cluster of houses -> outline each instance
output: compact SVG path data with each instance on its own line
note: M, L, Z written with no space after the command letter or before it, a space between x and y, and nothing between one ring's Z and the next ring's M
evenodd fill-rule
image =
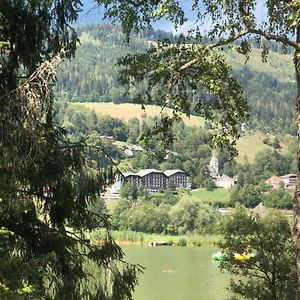
M295 174L285 174L287 175L279 176L273 176L266 180L266 183L271 186L273 187L273 189L283 188L288 191L293 191L295 188L297 180L297 175Z
M205 166L205 173L213 179L217 187L221 187L227 189L229 189L235 185L237 181L237 178L232 178L224 174L220 177L218 170L219 170L218 165L218 160L215 155L214 153L210 161L210 164ZM288 191L292 192L295 188L296 183L297 179L297 175L295 174L284 174L286 175L278 176L273 176L266 180L266 183L271 186L272 186L273 189L283 188Z
M151 192L156 192L166 190L172 181L172 185L176 188L190 188L191 186L188 175L185 171L179 169L171 170L167 170L163 172L155 169L143 169L136 173L125 173L117 179L114 185L114 192L118 194L124 181L139 188L145 189ZM219 164L216 155L213 153L210 163L204 167L204 172L207 176L211 177L217 186L226 189L231 189L236 184L237 180L225 174L221 175L219 173ZM273 176L265 182L275 188L283 188L291 192L295 187L297 178L297 174L288 174L281 176ZM144 149L139 146L132 145L125 149L127 155L132 156Z
M155 192L162 191L168 188L171 183L176 188L190 188L191 186L188 175L185 171L178 169L171 170L167 170L163 172L155 169L143 169L136 173L128 172L130 173L123 173L123 176L119 176L116 180L113 189L113 193L118 193L120 190L124 182L127 182L131 185L147 190L151 192ZM235 183L235 179L232 178L224 174L225 175L220 176L218 172L218 160L214 154L209 165L206 166L206 174L211 177L212 177L215 182L217 187L221 187L226 189L230 189ZM137 152L141 151L141 149L137 149L134 147L130 147L127 154L130 156Z
M123 173L123 176L118 177L114 185L114 189L115 193L119 192L122 186L123 182L127 182L131 185L133 185L139 188L145 189L151 192L156 192L161 191L167 189L171 182L175 188L190 188L191 186L188 175L185 171L178 169L171 170L167 170L163 172L155 169L143 169L136 173ZM206 172L208 176L212 177L215 182L217 187L221 187L226 189L230 189L235 183L235 179L232 178L224 174L225 175L220 176L218 172L218 160L214 154L209 165L206 166Z

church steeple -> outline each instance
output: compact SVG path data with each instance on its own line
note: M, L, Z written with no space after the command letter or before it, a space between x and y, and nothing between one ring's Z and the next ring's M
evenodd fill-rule
M215 177L218 176L219 172L218 174L218 160L215 153L215 150L213 150L213 154L211 159L210 161L210 165L215 171Z

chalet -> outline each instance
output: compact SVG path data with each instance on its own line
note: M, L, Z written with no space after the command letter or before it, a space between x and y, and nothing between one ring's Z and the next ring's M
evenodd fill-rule
M287 175L280 176L281 181L283 182L284 186L285 189L289 189L293 190L295 188L297 180L297 175L295 174L285 174Z
M133 156L138 153L143 151L144 150L141 146L137 145L129 145L125 147L124 153L129 156Z
M154 169L144 169L135 174L138 175L141 179L141 187L151 192L156 192L160 190L163 190L167 188L167 181L168 179L166 175L162 172L158 170Z
M138 174L132 173L123 173L125 179L126 177L126 181L132 185L136 185L137 187L141 187L142 185L142 179Z
M277 176L273 176L266 180L266 183L270 185L275 189L282 187L283 188L290 191L294 190L296 185L297 179L297 175L295 174L285 174L287 175Z

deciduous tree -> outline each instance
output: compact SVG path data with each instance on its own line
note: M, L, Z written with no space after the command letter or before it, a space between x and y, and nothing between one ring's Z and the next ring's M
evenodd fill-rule
M295 255L291 230L289 223L284 217L277 215L271 215L262 219L257 215L249 215L246 210L239 207L228 219L223 228L223 241L219 244L225 256L225 260L221 263L221 267L236 275L231 281L230 288L234 293L245 299L267 300L284 299L296 299L297 295L297 281L295 259Z
M195 111L205 116L208 120L216 121L213 127L215 134L215 142L221 146L224 142L233 143L228 134L237 139L239 126L246 116L247 104L243 99L241 89L237 81L232 77L231 69L220 51L224 46L229 45L248 58L251 51L250 39L256 39L262 46L262 60L266 62L271 40L281 45L283 50L289 47L294 50L293 62L295 67L296 83L298 92L296 101L298 141L299 145L300 125L300 5L299 0L265 0L261 1L251 0L191 0L189 9L193 12L194 26L190 26L185 36L180 36L175 43L162 42L150 49L145 53L125 57L119 62L125 66L121 74L124 82L129 83L140 82L146 76L149 80L149 94L139 97L140 101L152 99L163 106L171 105L175 111L172 119L167 117L154 132L158 132L167 128L173 119L178 119L181 112L190 114L192 100L195 100ZM165 18L173 22L176 28L184 24L190 24L182 3L177 0L123 1L119 0L97 1L106 7L106 16L120 22L128 37L132 29L138 30L148 26L154 21ZM299 190L300 180L295 194L295 217L294 235L297 255L298 275L300 280L300 194ZM298 175L300 170L300 146L298 146ZM264 21L257 17L261 15L259 11L264 12ZM203 36L204 27L206 32L205 40Z

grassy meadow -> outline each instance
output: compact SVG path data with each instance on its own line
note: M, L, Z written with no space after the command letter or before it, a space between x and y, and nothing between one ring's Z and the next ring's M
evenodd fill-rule
M253 133L247 133L240 138L237 142L237 150L239 151L239 155L237 158L237 162L242 163L245 161L246 156L248 160L251 164L253 162L255 157L258 152L264 150L271 149L273 148L263 143L263 138L264 140L265 135L259 132L255 132Z
M278 80L282 82L295 82L294 73L294 69L292 55L278 53L270 51L268 55L267 63L262 63L261 55L262 49L252 48L249 59L246 65L250 70L267 74L274 77ZM226 56L229 62L233 67L235 69L243 68L245 65L245 57L236 51L226 51Z
M160 107L152 105L147 105L145 111L141 110L141 105L137 104L132 104L128 103L124 104L116 104L103 102L99 103L91 103L90 102L77 104L79 105L83 105L88 108L94 110L98 114L109 115L115 118L118 118L124 121L127 121L131 118L137 117L140 121L144 116L150 117L158 116L161 110ZM239 155L236 160L240 163L244 163L246 155L249 162L252 163L254 159L257 152L268 149L272 149L273 148L263 143L263 139L267 136L261 132L255 131L257 132L246 132L240 139L237 143L237 148L239 152ZM204 118L193 116L188 117L184 116L183 119L187 126L204 126ZM283 152L287 151L286 146L283 142ZM165 111L171 113L170 109L166 108ZM272 139L275 137L271 136L269 137Z
M230 195L230 191L226 189L222 188L218 188L212 191L208 191L203 188L202 188L191 191L190 195L186 194L182 197L187 198L192 197L202 202L212 204L216 203L216 204L220 203L224 203L224 205L227 205L229 201Z
M82 104L100 114L107 115L127 121L132 118L137 117L140 121L144 117L153 117L158 116L162 109L158 106L152 105L147 105L143 111L141 105L129 103L117 104L103 102L101 103L91 103L87 102ZM184 123L188 126L204 126L204 118L199 117L195 116L191 116L190 117L183 116ZM171 109L165 108L163 112L171 115Z
M180 199L193 199L216 206L227 206L229 202L230 196L230 190L227 190L222 188L218 188L213 191L208 191L204 188L201 188L190 191L188 194L186 191L179 191L179 195ZM113 213L119 201L120 200L107 200L106 202L106 206L109 212L109 213Z
M206 203L216 207L227 207L229 203L230 195L230 190L227 190L222 188L218 188L213 191L208 191L204 188L200 188L198 189L192 190L188 193L184 191L179 192L180 199L187 200L191 200L191 199L199 201L203 203Z

